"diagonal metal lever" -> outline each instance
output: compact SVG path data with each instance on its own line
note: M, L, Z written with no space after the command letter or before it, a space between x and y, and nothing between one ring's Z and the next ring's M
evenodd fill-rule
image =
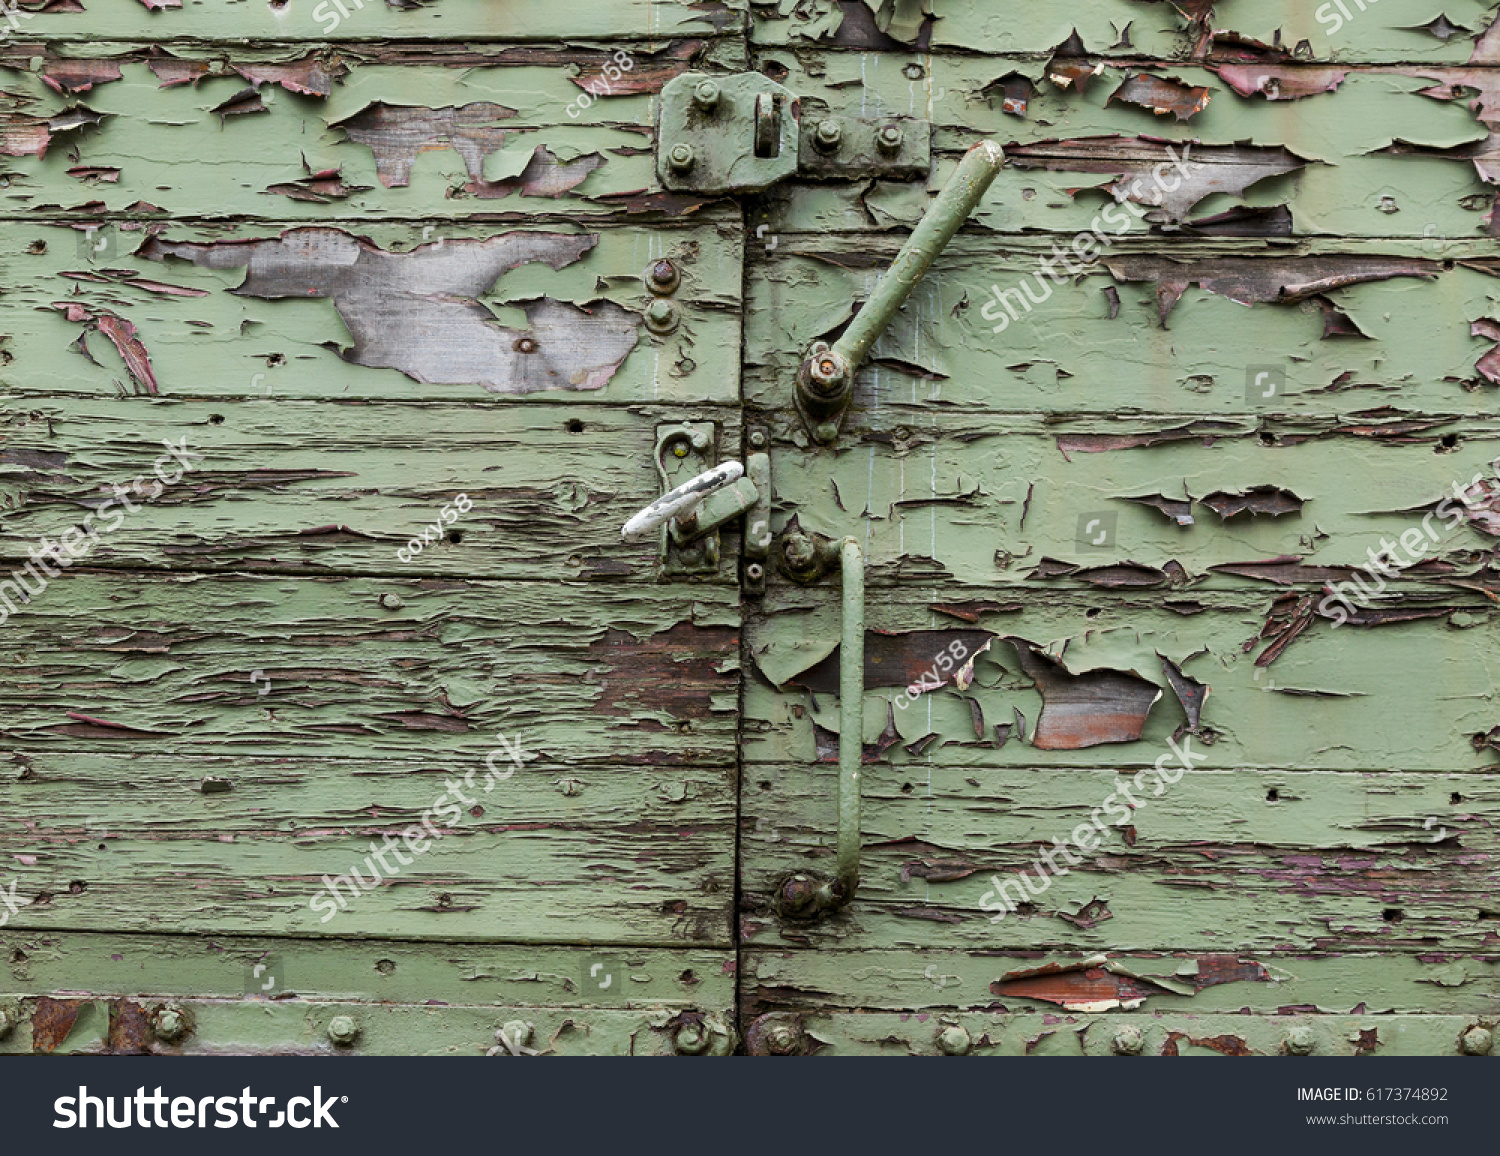
M798 372L796 405L815 440L824 444L834 441L852 396L855 374L873 346L941 252L970 215L1002 167L1004 158L1000 145L985 139L969 149L955 173L949 178L871 295L833 346L817 341L807 352Z

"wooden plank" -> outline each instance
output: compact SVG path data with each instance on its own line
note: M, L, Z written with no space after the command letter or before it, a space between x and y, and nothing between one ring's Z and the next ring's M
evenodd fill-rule
M1500 961L1491 956L1388 952L1384 953L1293 955L1248 952L1143 954L1114 951L1004 954L990 947L964 953L934 950L840 950L829 943L805 950L791 945L754 947L744 951L745 1014L853 1009L923 1012L999 1010L1033 1014L1128 1004L1147 1015L1233 1013L1282 1016L1296 1013L1347 1014L1361 1008L1373 1014L1467 1014L1492 1004L1500 993Z
M1480 1023L1472 1015L1417 1015L1390 1017L1367 1015L1300 1017L1225 1015L1191 1015L1133 1016L954 1014L912 1016L904 1013L834 1012L797 1017L776 1015L747 1028L750 1054L779 1054L768 1046L774 1026L792 1030L785 1037L798 1045L790 1054L887 1056L965 1054L988 1056L1232 1055L1407 1056L1459 1055L1463 1034ZM1434 1103L1417 1115L1440 1114L1441 1106Z
M669 948L590 945L499 945L418 940L214 936L210 939L146 933L105 933L5 928L0 934L0 945L11 964L6 999L29 993L65 998L163 999L188 990L213 999L282 999L388 1003L596 1008L726 1006L733 1000L734 953L727 948Z
M856 899L827 924L802 924L778 918L770 902L778 880L795 871L828 869L835 819L830 768L789 764L752 770L743 806L742 929L747 944L772 947L779 941L840 949L952 949L1002 952L1292 952L1345 954L1370 951L1486 953L1492 945L1497 864L1495 809L1500 797L1484 775L1347 774L1196 770L1167 786L1150 774L1040 766L980 772L929 765L866 771L861 884ZM1061 870L1053 873L1038 856L1049 850Z
M505 739L524 753L518 770L504 742L478 735L468 751L417 759L371 758L371 739L359 759L222 757L65 753L13 756L23 775L7 794L0 841L24 905L7 926L31 934L70 930L400 938L548 943L703 945L726 943L732 887L733 775L731 769L573 765L569 752L538 751L531 727L519 727ZM260 713L274 717L286 712L273 704Z
M738 67L736 49L718 40L682 36L671 40L615 46L463 45L411 50L380 42L337 53L296 46L103 44L85 47L0 46L0 63L12 109L0 115L13 180L3 214L26 219L62 212L139 219L209 217L224 221L384 221L426 218L431 242L449 235L443 224L503 218L535 224L572 217L628 216L661 220L705 209L707 198L662 196L653 159L656 94L669 79L690 69ZM215 138L227 152L213 164L204 164L204 136Z
M615 0L611 4L557 3L552 0L522 0L499 10L488 0L444 0L440 3L399 9L369 0L341 0L341 6L319 0L291 0L275 5L188 5L152 10L138 0L97 0L89 6L32 13L18 33L30 40L81 42L100 39L148 39L166 41L189 38L273 41L319 44L380 40L413 41L463 40L492 41L543 40L567 37L608 39L640 36L715 35L737 31L742 18L743 0Z
M377 1055L486 1056L497 1046L497 1033L514 1022L528 1025L518 1034L533 1055L674 1055L676 1034L687 1023L703 1025L720 1055L731 1039L726 1013L716 1010L667 1007L647 1010L577 1009L530 1005L434 1007L408 1004L357 1004L321 1001L220 1001L176 997L170 1005L184 1015L189 1026L188 1035L169 1044L154 1037L149 1026L161 1004L128 1000L26 1001L18 1010L23 1022L0 1045L0 1054L111 1055L251 1055L282 1056ZM336 1045L329 1040L333 1020L341 1017L352 1021L358 1035L350 1045Z
M4 625L0 653L17 675L3 685L4 734L19 756L135 751L155 755L251 754L294 758L404 756L479 765L499 731L517 737L555 769L628 763L722 767L733 762L738 699L738 603L733 589L662 585L649 590L549 583L225 575L216 577L98 571L66 574Z
M16 280L0 309L0 324L9 335L0 383L13 394L450 401L491 404L501 397L586 402L738 403L738 231L688 225L675 232L637 228L523 228L471 226L423 240L418 225L364 228L280 226L241 224L224 228L178 226L94 234L107 252L81 255L88 234L61 224L7 231L2 261ZM679 326L662 337L645 328L643 313L655 298L642 280L647 268L663 257L680 269Z
M882 755L911 776L929 766L1000 769L1038 766L1148 768L1168 750L1167 740L1190 723L1162 664L1163 655L1213 694L1202 711L1195 751L1208 757L1195 765L1218 772L1242 769L1488 773L1494 765L1483 736L1492 725L1491 614L1484 606L1428 620L1340 629L1324 619L1310 620L1269 665L1257 666L1247 648L1264 630L1273 596L1058 590L1042 595L1002 588L983 592L911 583L898 590L882 590L867 601L868 639L912 650L912 662L890 677L866 673L865 744L874 745L890 719L899 742L883 740ZM825 591L770 592L765 617L747 624L746 641L757 671L745 684L743 756L748 762L808 765L817 757L814 724L838 733L836 690L803 690L801 676L833 652L839 635L837 602ZM1143 691L1131 715L1140 737L1080 746L1036 747L1038 723L1115 718L1116 703L1089 675L1117 671ZM915 672L934 669L938 652L955 639L977 645L976 630L995 640L974 661L974 685L958 691L950 671L929 675L943 687L913 696L901 684ZM1052 678L1056 717L1049 722L1037 673L1010 639L1022 640L1063 662ZM934 608L977 606L975 625Z
M486 397L461 403L305 401L280 397L280 376L271 394L242 400L98 399L75 395L0 399L9 423L0 457L0 499L7 513L0 537L1 579L28 563L28 553L89 517L97 536L84 565L212 572L236 569L563 581L658 582L656 547L622 544L619 533L627 518L661 494L663 483L652 463L659 430L686 420L717 422L720 459L739 455L738 407L511 405ZM733 584L737 577L728 561L703 583ZM737 526L722 538L726 560L737 551ZM186 471L165 447L169 443L187 458ZM122 506L113 487L122 486L134 509Z

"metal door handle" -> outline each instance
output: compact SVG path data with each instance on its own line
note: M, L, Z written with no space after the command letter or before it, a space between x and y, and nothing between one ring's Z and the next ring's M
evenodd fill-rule
M985 139L971 147L952 176L948 180L866 302L833 345L818 341L808 350L798 373L796 403L816 441L823 443L834 441L852 395L855 374L874 344L933 263L972 212L1002 167L1005 156L999 144Z
M664 524L674 523L685 533L693 532L704 533L734 516L730 515L711 526L706 525L699 529L692 516L709 496L740 481L745 471L741 462L730 460L702 473L669 491L639 511L628 520L621 531L624 543L634 544L646 541ZM747 483L750 487L750 504L754 502L756 494L753 484Z
M839 685L840 707L839 763L837 791L837 829L835 845L835 876L830 881L809 873L797 873L785 879L778 888L777 907L784 917L808 919L841 907L853 900L860 880L862 787L865 607L865 572L863 551L856 538L849 537L826 547L830 553L837 552L843 582Z

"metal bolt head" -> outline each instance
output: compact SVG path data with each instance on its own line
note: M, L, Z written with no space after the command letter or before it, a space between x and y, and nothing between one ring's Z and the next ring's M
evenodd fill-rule
M895 124L888 124L881 127L877 135L876 142L878 150L887 155L894 155L900 151L904 142L904 133L901 127Z
M533 1025L525 1021L513 1020L505 1023L501 1030L506 1038L516 1047L520 1048L529 1046L534 1034Z
M1461 1038L1460 1044L1463 1054L1476 1056L1489 1054L1493 1046L1493 1033L1487 1028L1480 1026L1476 1026L1467 1030Z
M774 1055L792 1055L798 1051L800 1043L800 1035L791 1024L774 1024L769 1027L764 1037L767 1050Z
M817 124L814 134L814 143L816 147L825 152L831 152L837 149L842 140L842 127L837 119L829 118L824 118Z
M712 80L703 80L695 88L693 94L693 103L700 111L707 112L713 111L719 103L721 92L718 84Z
M675 172L684 173L688 171L693 167L696 158L692 147L684 143L679 143L670 150L668 156L669 167Z
M512 345L515 351L525 354L530 354L535 352L537 348L537 344L534 339L527 337L521 337Z
M178 1006L166 1005L157 1010L150 1022L153 1034L165 1043L175 1043L187 1035L189 1030L189 1023L186 1015Z
M1141 1030L1134 1025L1127 1024L1117 1029L1111 1042L1112 1051L1117 1055L1128 1056L1139 1055L1144 1048L1144 1040Z
M1290 1055L1304 1056L1312 1054L1316 1046L1316 1040L1313 1030L1307 1025L1295 1025L1288 1032L1284 1041L1284 1051Z
M679 322L680 312L673 302L664 298L659 297L652 301L645 313L645 322L648 329L657 334L665 334L674 331Z
M749 434L748 442L751 448L758 450L764 449L767 443L767 439L765 433L761 431L754 431Z
M813 539L804 534L797 533L786 536L783 545L783 555L788 566L795 570L806 570L815 564L817 556L817 546ZM788 881L788 885L803 877L795 876Z
M683 1055L700 1055L708 1048L712 1036L701 1023L685 1023L678 1028L674 1036L673 1044L676 1052Z
M345 1015L340 1015L332 1018L328 1024L327 1035L331 1042L337 1046L348 1046L354 1043L360 1035L360 1028L352 1017Z
M391 610L400 609L405 603L398 595L391 593L382 594L379 600L379 604L384 608Z
M951 1025L944 1028L938 1036L937 1043L940 1052L945 1055L954 1056L961 1056L969 1053L971 1046L971 1041L968 1033L963 1027L956 1025Z
M836 440L838 433L838 425L832 421L820 423L814 430L814 439L821 444L829 444Z
M646 283L649 290L658 294L669 294L675 291L680 283L680 275L674 263L667 259L661 259L651 264L646 274Z
M752 562L747 564L745 572L747 580L753 582L760 582L764 580L765 575L764 566L760 563L756 562Z

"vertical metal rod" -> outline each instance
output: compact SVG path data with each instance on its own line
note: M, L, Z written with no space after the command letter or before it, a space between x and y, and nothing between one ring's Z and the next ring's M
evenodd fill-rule
M873 345L936 259L977 205L1003 165L1004 157L1000 145L985 139L970 148L956 170L943 187L871 295L832 349L843 357L851 373L859 367Z
M844 538L840 546L842 574L842 633L840 655L840 719L838 817L836 861L841 903L850 902L858 888L861 851L861 781L863 741L864 653L865 627L865 571L863 551L857 539Z

